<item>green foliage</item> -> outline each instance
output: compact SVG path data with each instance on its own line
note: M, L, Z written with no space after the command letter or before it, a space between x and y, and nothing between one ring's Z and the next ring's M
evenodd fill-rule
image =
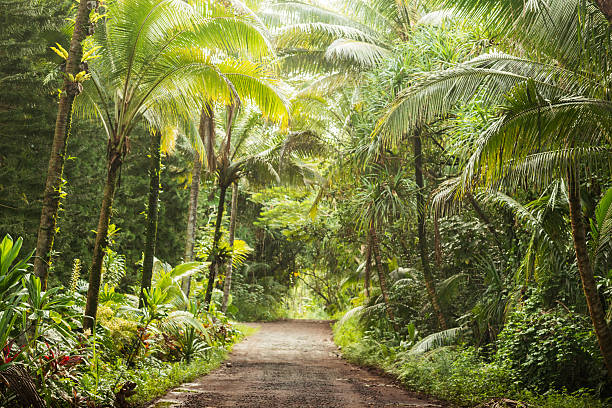
M124 318L118 315L111 307L107 306L101 301L101 305L99 309L97 318L100 325L107 331L106 336L109 337L112 342L111 350L122 355L127 355L127 351L130 343L137 334L138 322L132 319Z
M234 318L240 321L269 321L287 317L287 308L283 306L282 299L284 296L285 288L272 280L265 280L260 283L247 283L244 276L238 274L234 276L232 291L233 295L232 305L237 309L233 315Z
M597 286L591 292L601 301L608 324L612 321L612 189L610 183L610 26L593 2L577 0L433 0L419 3L364 0L262 3L261 19L274 29L271 33L248 12L236 16L220 2L203 2L197 11L190 2L147 0L107 2L110 19L101 18L92 38L101 49L87 44L81 94L73 117L48 291L28 271L28 255L18 255L22 246L34 247L59 85L69 29L64 26L74 1L6 0L0 6L0 75L4 97L0 106L0 233L24 237L14 241L7 235L0 244L0 370L15 362L27 366L45 399L67 405L110 405L120 384L128 380L138 383L135 402L143 403L170 386L207 370L240 335L218 308L222 292L205 284L206 263L182 263L188 192L194 148L209 167L198 206L197 250L200 261L233 259L234 281L228 314L239 320L270 320L290 316L340 316L335 339L352 361L382 366L408 386L468 406L506 397L545 407L601 407L594 395L610 390L594 339L577 266L570 215L579 215L590 229L585 236ZM114 223L105 252L97 329L79 335L87 274L79 262L90 257L109 140L131 157L124 161L112 211ZM136 297L145 232L149 126L163 129L167 151L162 168L158 236L152 288L145 292L143 308ZM218 186L228 186L241 179L234 253L227 242L227 217L222 220L220 245L211 248ZM387 317L378 275L371 270L366 282L364 232L375 226L395 329ZM203 92L216 113L214 128L202 141L196 123ZM412 143L416 131L423 142L423 189L415 189ZM580 208L569 211L567 169L579 170ZM435 289L450 330L440 330L430 297ZM240 106L232 128L219 110L229 103ZM424 211L427 236L420 238L414 210ZM212 311L205 311L201 302L205 289L213 289ZM193 297L181 291L181 279L191 276ZM273 181L298 185L254 190ZM432 199L424 208L414 208L419 194ZM427 262L432 279L423 285ZM293 93L290 108L285 91Z
M372 332L368 336L359 322L359 316L354 315L336 324L334 328L334 340L341 349L344 357L357 363L381 368L400 379L409 389L425 393L462 406L471 407L486 403L493 403L498 399L505 398L526 403L530 406L546 408L603 407L607 405L587 391L581 390L571 393L564 391L552 391L539 395L526 389L514 381L512 369L496 361L488 362L474 347L461 347L457 348L443 347L418 355L410 352L410 347L394 346L383 340L372 338Z
M2 95L0 107L0 137L2 141L0 152L0 237L8 233L23 237L26 248L33 248L40 215L40 201L44 187L44 182L56 113L55 89L59 86L59 73L51 51L47 46L57 41L63 41L64 35L62 30L71 2L67 1L25 0L7 0L0 3L0 75L2 86Z
M589 321L585 316L570 312L560 307L549 310L539 309L531 300L511 314L498 338L497 346L496 361L507 370L512 381L526 388L541 392L556 388L567 388L570 392L583 388L597 389L600 384L605 381L597 343Z
M139 385L137 401L141 402L186 379L190 379L215 367L224 357L226 351L243 335L218 311L213 318L184 297L178 286L182 277L189 275L202 266L199 262L183 264L173 268L158 261L158 270L151 290L145 293L146 306L138 309L136 296L115 291L116 287L106 283L100 297L98 324L92 334L79 334L85 300L78 286L69 292L59 285L43 292L40 278L28 273L28 257L19 258L22 240L14 241L7 235L0 244L0 284L3 299L0 303L1 352L0 372L12 364L22 364L29 369L36 380L34 384L43 399L54 406L73 406L80 403L96 406L111 405L120 386L130 379ZM4 406L9 400L21 398L22 389L10 389L3 393L0 403Z

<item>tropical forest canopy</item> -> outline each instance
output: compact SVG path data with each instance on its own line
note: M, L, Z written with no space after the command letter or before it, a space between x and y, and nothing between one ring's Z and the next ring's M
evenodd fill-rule
M171 387L208 371L246 331L232 322L289 318L335 318L334 339L349 360L380 367L401 379L406 386L464 406L502 401L552 407L603 407L612 394L612 3L608 0L350 0L317 1L161 0L7 0L0 2L0 127L0 406L128 406L149 401Z

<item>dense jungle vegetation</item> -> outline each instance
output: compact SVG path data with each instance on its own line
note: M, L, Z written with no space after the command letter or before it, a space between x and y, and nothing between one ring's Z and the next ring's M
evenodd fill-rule
M335 319L334 338L348 360L379 367L398 377L409 388L464 406L601 407L612 399L612 1L605 0L181 0L1 0L0 12L0 406L138 406L216 367L249 329L235 322L305 317Z

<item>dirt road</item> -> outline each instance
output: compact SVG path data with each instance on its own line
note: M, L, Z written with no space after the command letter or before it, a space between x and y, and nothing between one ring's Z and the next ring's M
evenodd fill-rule
M228 407L302 408L311 407L323 408L350 407L442 407L437 403L420 399L397 386L392 380L352 365L341 359L332 339L328 322L310 321L283 321L279 322L257 324L261 329L236 346L227 363L196 382L185 384L167 395L157 406L172 406L189 408Z

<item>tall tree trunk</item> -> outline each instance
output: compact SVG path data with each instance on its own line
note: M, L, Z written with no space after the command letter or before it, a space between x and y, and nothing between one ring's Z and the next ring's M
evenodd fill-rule
M595 1L598 6L600 10L604 15L610 24L612 24L612 0L595 0Z
M51 253L55 234L63 180L63 172L67 148L67 143L71 125L72 108L75 96L80 92L78 85L68 79L68 74L76 75L80 70L80 66L82 55L82 49L81 42L86 38L86 29L89 18L88 0L80 0L77 11L74 29L69 48L66 62L65 75L59 101L51 153L49 161L44 193L34 261L34 273L41 279L42 289L46 290L48 278Z
M364 272L364 285L366 293L366 297L369 298L370 296L370 285L372 257L372 253L371 234L368 234L366 241L366 256Z
M239 193L238 187L238 183L234 181L232 188L231 215L229 230L229 246L233 252L237 214L238 197ZM224 314L227 310L229 296L231 289L231 285L233 269L233 254L229 260L225 279L223 292L222 311Z
M141 288L139 304L141 308L145 303L144 290L150 290L152 281L153 266L156 247L158 218L158 205L160 189L161 153L161 131L155 130L151 136L151 151L150 184L147 213L147 218L146 239L143 264Z
M595 331L604 362L607 368L608 374L608 378L612 381L612 331L608 325L605 318L605 312L599 296L588 252L586 238L586 233L582 214L580 198L578 169L573 169L568 176L568 195L570 214L572 233L578 268L589 312Z
M439 220L437 216L434 216L434 237L435 259L435 265L438 270L441 266L442 260L441 237L440 235Z
M186 238L186 244L184 260L186 263L194 260L194 244L197 228L197 214L201 172L202 168L202 159L197 151L194 151L194 167L192 171L192 182L190 188L190 197ZM214 145L215 134L214 129L214 111L210 105L206 104L201 109L199 128L199 135L205 147L206 152L207 166L210 171L214 171L216 164ZM181 286L183 291L189 298L191 279L191 275L182 279Z
M107 236L111 215L111 211L115 193L118 177L122 162L121 154L114 149L109 155L106 184L105 185L95 240L92 263L89 278L89 285L83 325L84 330L93 329L98 305L98 299L101 280L101 275L106 246L108 245Z
M184 261L189 262L193 261L194 255L194 244L197 226L197 218L198 200L200 185L200 180L202 165L201 159L197 151L194 151L194 162L192 172L192 181L190 187L190 194L188 215L186 237ZM189 297L191 278L192 277L188 276L182 279L181 286L183 291L187 297Z
M435 287L433 276L430 269L426 236L425 219L425 205L424 188L422 158L422 148L420 135L417 131L413 138L414 159L415 179L418 189L417 194L418 229L419 249L425 285L440 326L443 330L447 329L446 320L440 306Z
M386 274L383 267L382 262L377 234L373 226L372 228L371 226L369 234L370 236L369 240L371 247L371 253L373 254L378 274L381 291L387 315L393 326L396 332L399 332L399 328L392 309L391 306L388 294L388 289L386 277Z
M484 224L487 228L493 237L499 249L502 254L504 253L504 249L502 244L497 233L493 224L474 198L470 193L467 193L466 196L467 199L479 218Z
M221 236L221 227L223 215L225 207L225 197L228 186L221 183L220 189L220 193L216 220L212 246L210 255L209 256L209 262L210 262L208 283L206 291L204 303L205 309L208 309L211 301L218 267L218 259L219 243Z

